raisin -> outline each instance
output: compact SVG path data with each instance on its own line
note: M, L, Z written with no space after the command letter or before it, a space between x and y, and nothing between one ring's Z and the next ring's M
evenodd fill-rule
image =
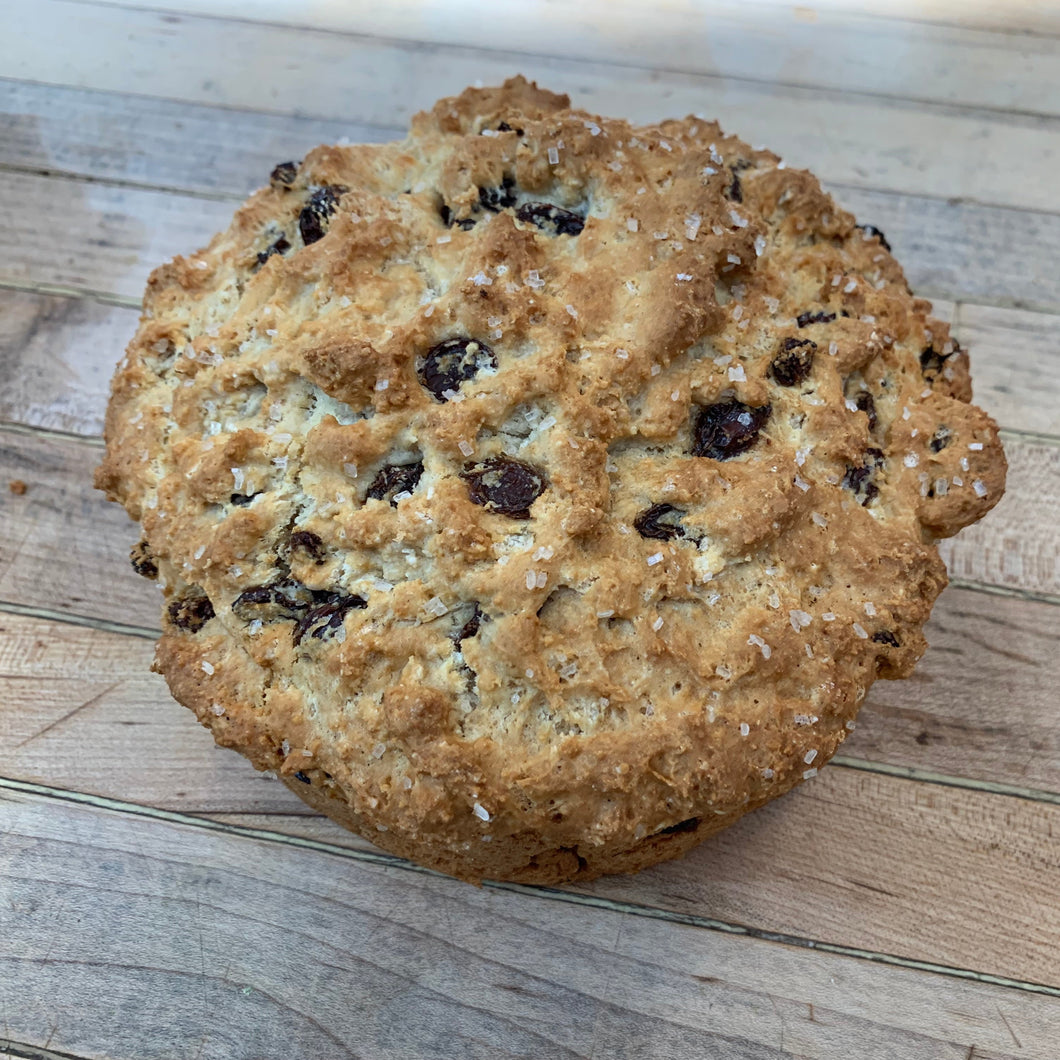
M530 507L546 488L547 480L541 471L529 464L504 456L497 456L479 462L466 464L461 476L468 484L470 500L474 503L490 510L514 518L525 519L530 517Z
M469 230L474 227L476 223L475 219L470 217L459 219L455 218L449 206L443 203L439 210L443 223L448 227L458 227L464 230Z
M513 132L520 137L524 135L524 129L512 126L506 121L501 121L497 127L497 131L504 132Z
M857 396L855 400L856 408L860 411L865 412L868 418L869 431L874 431L877 424L877 414L874 400L869 392L861 391Z
M157 578L159 572L157 564L150 550L146 540L142 540L130 549L130 562L135 572L142 577L153 580Z
M685 531L683 527L672 522L662 522L665 517L674 513L678 513L678 517L685 514L670 504L663 503L654 505L639 513L634 520L634 527L641 536L645 538L663 540L670 540L678 536L684 536Z
M929 446L932 452L938 453L949 445L952 435L951 430L945 426L940 426L936 431L929 442Z
M473 612L469 618L454 636L454 643L458 646L464 640L475 636L478 632L481 624L483 620L489 620L476 601Z
M277 240L264 250L257 254L257 262L259 266L264 265L269 258L274 255L283 255L292 247L286 237L281 235Z
M205 594L200 591L193 591L188 594L171 602L168 607L168 615L170 622L180 630L190 633L198 633L208 621L214 617L215 613L212 603Z
M863 507L869 505L879 494L879 489L872 480L873 472L884 465L884 455L881 449L871 448L867 450L868 460L865 465L859 467L848 466L841 484L844 488L850 489L860 501Z
M275 188L289 189L296 179L298 171L298 163L290 161L280 163L271 171L270 178L270 184Z
M577 214L550 203L540 202L528 202L520 206L516 213L517 218L524 223L530 223L553 235L577 235L581 233L585 223L583 218Z
M232 611L241 619L248 622L253 620L270 621L293 618L311 605L315 598L314 592L295 579L285 578L267 585L251 587L240 594L232 604Z
M879 630L873 633L872 638L874 642L887 645L892 647L899 648L900 644L896 636L892 631L886 630Z
M739 203L743 202L742 184L738 175L734 170L732 176L732 180L725 190L725 197L730 200Z
M413 464L399 465L386 465L378 471L367 490L367 499L389 500L392 506L397 507L396 497L400 494L413 491L418 483L423 471L423 463L421 461Z
M836 314L820 310L817 311L805 311L797 316L796 321L799 328L803 328L811 324L828 323L833 322L836 318Z
M448 400L447 393L456 391L463 382L474 378L483 367L496 368L497 362L493 352L486 344L470 338L452 338L437 344L429 349L417 373L421 383L440 403Z
M878 240L881 246L887 251L891 251L891 246L880 229L873 225L868 224L855 226L868 236L875 236Z
M479 188L479 200L482 207L492 212L498 212L502 209L514 207L518 201L514 193L515 179L509 174L505 174L499 187Z
M734 399L699 408L693 427L692 455L724 460L732 458L750 449L757 441L759 433L771 414L771 405L754 407Z
M308 608L297 621L293 636L294 645L298 645L307 633L315 639L321 639L330 631L341 627L347 613L353 609L364 609L368 603L360 596L335 592L326 594L326 598Z
M770 364L769 373L778 384L787 387L795 386L803 382L809 375L812 369L817 344L811 340L788 337L781 341L780 351Z
M926 380L931 381L942 371L946 360L954 354L960 352L960 347L956 340L952 340L953 349L948 353L938 351L931 345L924 348L920 355L921 371Z
M292 550L297 549L306 553L318 566L325 562L326 551L323 541L315 532L300 530L294 532L290 538L289 545Z
M311 781L307 774L302 771L297 771L294 775L295 779L299 780L301 782L310 785Z
M299 216L299 228L304 244L309 245L321 239L327 231L329 220L337 209L341 195L349 189L339 185L325 185L311 194Z
M257 494L250 494L234 493L230 495L230 503L236 506L248 506Z
M693 832L698 828L700 821L699 817L693 817L662 829L653 835L657 836Z

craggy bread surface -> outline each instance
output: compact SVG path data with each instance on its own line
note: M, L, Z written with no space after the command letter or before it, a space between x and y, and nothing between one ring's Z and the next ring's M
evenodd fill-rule
M158 268L149 280L141 326L115 376L98 484L144 526L133 564L162 585L166 600L155 666L218 741L277 773L306 800L384 848L461 877L553 882L639 868L675 855L816 772L842 742L873 679L907 676L926 646L921 631L946 577L933 542L982 517L1003 495L1005 464L994 421L971 404L967 357L909 289L880 232L856 226L810 176L694 117L643 128L569 109L568 100L519 79L438 102L400 143L315 148L300 164L283 164L204 251Z

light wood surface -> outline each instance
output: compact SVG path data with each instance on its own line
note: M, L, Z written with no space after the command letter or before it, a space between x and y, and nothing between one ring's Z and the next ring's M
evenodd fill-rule
M4 12L17 31L0 34L0 890L0 1058L123 1060L291 1057L669 1057L976 1060L1060 1057L1060 339L1060 16L1051 4L814 5L546 0L507 5L458 0L294 4L293 0L9 0ZM158 593L125 560L136 527L91 489L110 372L133 329L147 271L171 255L201 246L276 163L323 141L389 139L436 96L521 71L571 95L579 105L636 119L697 111L817 172L842 205L885 230L911 281L971 349L977 400L1001 422L1011 469L1007 496L983 523L943 545L952 580L927 629L931 647L911 681L876 684L840 757L819 776L676 863L574 889L472 888L419 871L314 814L279 783L218 748L149 670L158 623Z

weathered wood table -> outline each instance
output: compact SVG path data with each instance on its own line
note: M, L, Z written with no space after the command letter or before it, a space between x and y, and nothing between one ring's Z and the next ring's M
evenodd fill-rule
M800 8L729 4L525 3L216 3L5 0L0 37L0 854L0 1056L114 1058L434 1057L1037 1058L1060 1058L1060 16L1043 5L921 5L935 22ZM819 173L842 204L886 231L911 280L972 350L978 401L1000 419L1011 466L1008 495L987 520L944 547L952 578L928 630L931 648L912 681L875 686L843 755L816 779L674 864L577 888L470 887L425 873L345 833L213 742L149 671L159 606L155 588L135 577L124 556L135 529L91 489L109 373L132 329L148 269L205 241L274 164L322 141L390 138L435 97L522 71L592 109L642 120L697 111Z

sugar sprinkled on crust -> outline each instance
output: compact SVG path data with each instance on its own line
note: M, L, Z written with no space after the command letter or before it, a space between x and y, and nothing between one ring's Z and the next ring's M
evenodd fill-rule
M219 741L280 775L308 802L389 849L455 875L549 882L640 868L680 852L817 771L838 748L874 678L906 676L925 647L921 630L945 576L933 542L980 518L1003 494L1004 462L995 424L971 404L966 356L907 284L875 230L859 229L810 176L696 118L640 128L570 109L568 101L517 78L498 89L472 89L416 117L403 143L316 148L298 165L280 166L206 250L157 269L149 282L141 325L115 378L99 485L143 523L144 546L167 598L156 666Z

